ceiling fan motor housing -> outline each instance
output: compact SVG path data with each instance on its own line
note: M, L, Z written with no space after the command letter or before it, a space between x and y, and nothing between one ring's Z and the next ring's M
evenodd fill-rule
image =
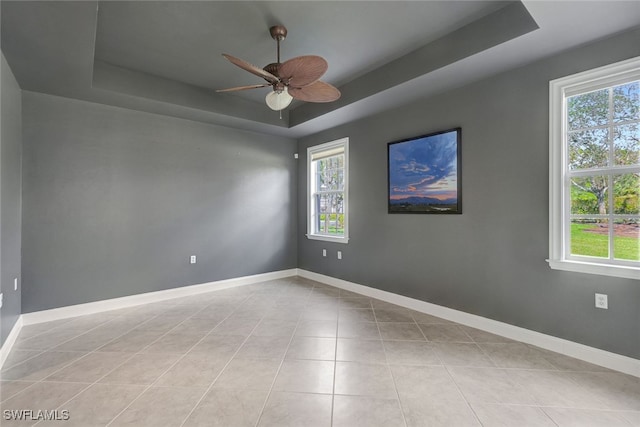
M263 69L268 72L279 78L280 78L278 71L280 67L283 64L279 63L271 63L264 67ZM277 81L279 82L273 83L273 90L277 92L281 92L284 90L285 84L285 83L281 81Z
M281 63L271 63L267 65L262 69L272 74L277 77L280 77L278 73L278 71L281 65Z

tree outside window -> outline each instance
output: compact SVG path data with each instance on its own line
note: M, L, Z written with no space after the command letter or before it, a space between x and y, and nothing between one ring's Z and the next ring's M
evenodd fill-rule
M570 254L575 255L633 261L640 261L639 195L640 191L640 80L622 84L572 96L566 99L566 130L570 207Z

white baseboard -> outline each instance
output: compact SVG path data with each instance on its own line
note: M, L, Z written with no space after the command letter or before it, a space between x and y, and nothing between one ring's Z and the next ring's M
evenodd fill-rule
M224 289L258 283L264 281L296 276L297 269L284 270L229 279L175 288L93 302L22 314L23 325L28 325L102 312L181 297L199 294Z
M599 349L498 321L404 296L324 275L298 268L297 275L343 289L381 300L417 311L443 318L458 323L498 335L533 345L611 369L635 376L640 378L640 360Z
M285 270L200 284L82 304L23 314L19 318L0 351L0 369L8 355L23 325L28 325L133 306L251 284L298 275L313 280L411 309L512 339L530 344L611 369L640 377L640 360L599 349L494 320L442 306L324 275L302 269Z
M0 348L0 368L1 370L16 340L22 328L23 324L23 320L22 316L19 316L11 331L7 337L5 341Z

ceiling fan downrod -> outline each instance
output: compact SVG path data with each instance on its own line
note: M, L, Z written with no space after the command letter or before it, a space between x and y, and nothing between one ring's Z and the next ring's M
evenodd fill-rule
M287 34L287 29L283 26L277 25L270 28L270 34L273 39L277 41L277 64L280 64L280 42L286 38Z

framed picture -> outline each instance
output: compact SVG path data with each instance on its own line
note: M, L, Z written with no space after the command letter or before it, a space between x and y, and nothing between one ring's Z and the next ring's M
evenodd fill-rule
M388 143L388 213L449 214L462 214L461 185L461 127Z

